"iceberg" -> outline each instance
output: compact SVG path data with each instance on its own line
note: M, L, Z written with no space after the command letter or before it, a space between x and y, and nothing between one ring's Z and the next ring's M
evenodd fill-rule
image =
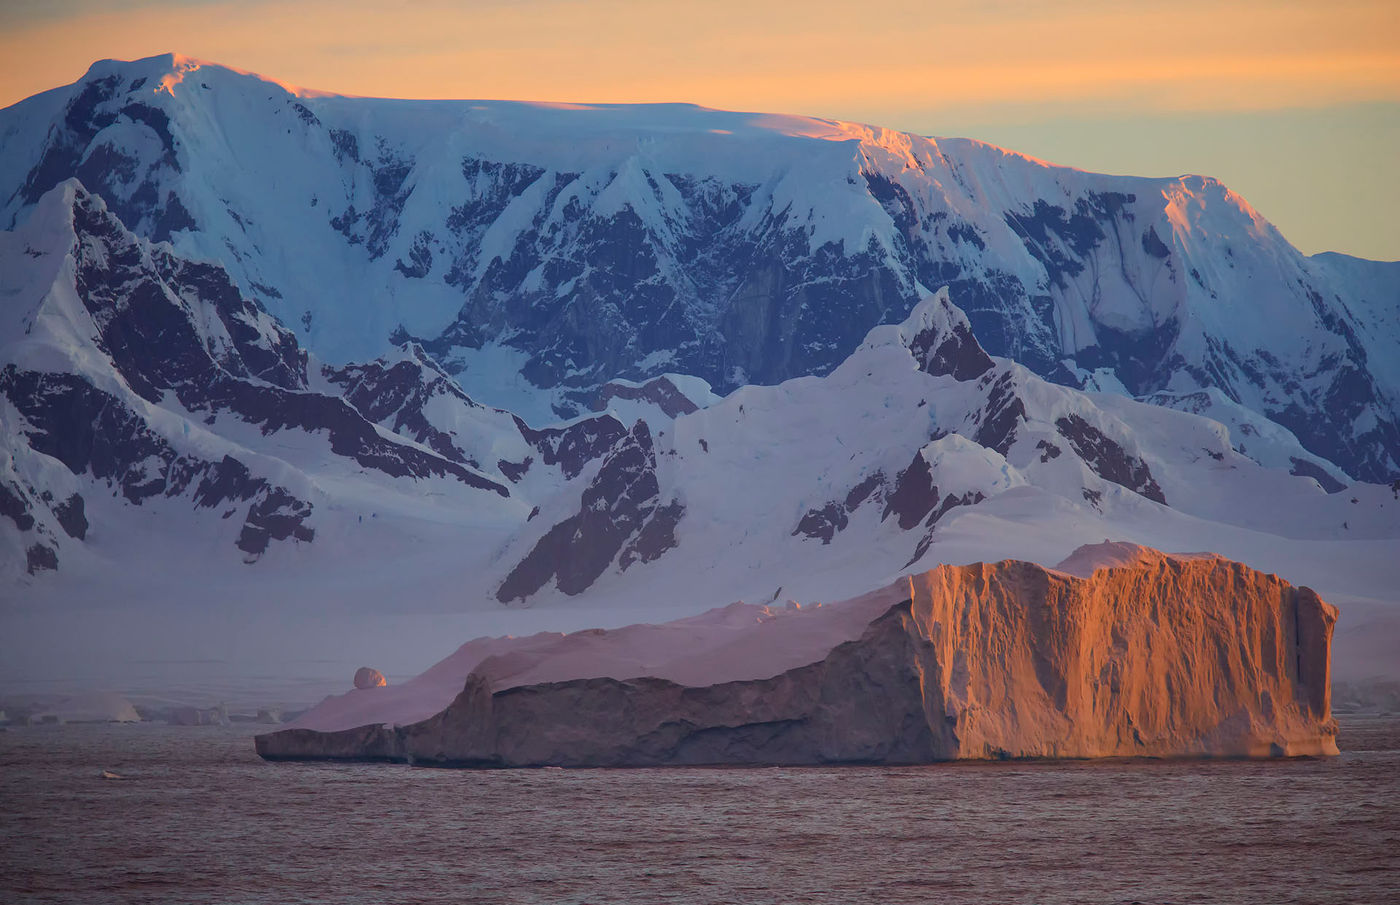
M419 690L442 689L447 668L470 668L454 697L430 716L405 723L393 718L412 709L411 699L375 698L382 709L349 707L346 697L388 689L364 689L324 702L288 729L256 737L257 752L268 760L347 759L464 767L729 765L914 764L956 759L1312 756L1337 754L1330 704L1330 643L1338 611L1312 591L1213 554L1168 554L1131 544L1107 543L1080 548L1055 569L1016 560L934 568L848 601L816 608L731 606L675 623L471 643L435 667ZM364 722L343 726L351 712Z

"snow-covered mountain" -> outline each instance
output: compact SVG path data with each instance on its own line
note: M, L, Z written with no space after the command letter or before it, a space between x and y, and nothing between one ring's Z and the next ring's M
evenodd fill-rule
M237 285L326 362L366 361L412 338L477 397L537 421L584 412L602 384L617 377L642 382L667 371L698 375L720 391L833 371L878 323L899 323L929 291L948 285L982 346L1062 385L1116 392L1240 425L1266 418L1354 478L1381 482L1400 475L1400 266L1329 255L1305 258L1240 198L1212 179L1109 177L1057 167L971 140L924 138L856 124L665 105L603 106L373 100L304 91L214 65L170 55L130 63L100 62L80 81L0 111L0 223L14 224L55 184L76 175L135 232L195 259L221 262Z
M125 544L143 535L150 556L175 539L207 538L209 561L255 563L277 545L284 568L378 568L379 532L358 536L366 517L391 534L425 519L441 526L419 542L472 574L471 591L507 604L622 592L636 573L704 572L689 583L717 595L754 593L750 573L787 587L785 576L837 572L854 588L922 561L955 511L1026 493L1065 511L1153 520L1173 511L1215 523L1302 539L1379 538L1400 534L1400 509L1390 488L1356 482L1338 494L1346 475L1280 429L1251 429L1245 455L1222 423L1109 394L1091 394L1050 383L1019 364L987 355L947 290L925 298L902 324L878 327L829 375L742 388L717 401L692 380L661 377L640 386L610 382L595 400L611 409L538 429L510 412L481 406L414 343L366 364L323 365L214 265L197 264L131 233L98 197L71 180L45 194L21 228L3 235L7 303L0 380L8 429L5 486L11 581L60 568L68 555L125 558ZM468 552L452 529L493 538Z
M1397 266L1328 255L1304 259L1224 187L1197 180L1129 180L1057 168L972 142L921 139L844 124L673 107L567 109L507 103L377 101L293 92L254 76L169 57L96 66L83 81L0 112L1 194L11 228L0 236L0 588L9 638L67 637L74 606L157 607L188 635L211 633L193 614L272 614L298 655L373 634L348 628L369 615L456 611L502 631L655 621L733 601L840 600L933 565L1015 557L1048 564L1107 536L1171 550L1212 550L1315 588L1344 607L1337 662L1345 660L1348 601L1380 604L1400 582L1400 486L1370 480L1396 471ZM11 669L44 654L38 641L5 654Z

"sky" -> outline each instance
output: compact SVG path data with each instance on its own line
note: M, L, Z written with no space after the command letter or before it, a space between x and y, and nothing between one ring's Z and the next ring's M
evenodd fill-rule
M928 135L974 137L1084 170L1151 176L1199 173L1219 178L1243 195L1305 253L1332 250L1384 260L1400 260L1400 0L1058 0L932 0L891 2L720 0L425 0L410 6L354 0L2 0L0 15L0 107L78 78L98 58L133 59L173 51L307 87L366 96L608 102L681 101L728 109L802 114L871 123Z

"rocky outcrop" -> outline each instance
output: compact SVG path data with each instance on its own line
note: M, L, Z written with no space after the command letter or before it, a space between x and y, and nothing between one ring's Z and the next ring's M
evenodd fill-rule
M676 501L659 506L654 445L646 423L639 420L606 456L595 478L582 493L579 511L550 528L504 579L495 596L501 603L524 599L554 580L561 591L572 596L584 591L620 556L620 567L625 570L635 561L650 562L676 545L674 530L685 509Z
M687 396L666 376L661 376L639 385L618 381L610 381L602 386L589 407L594 411L604 411L615 400L646 402L656 406L666 417L675 418L698 410L699 406Z
M580 666L574 679L513 685L499 657L480 662L450 706L425 720L406 725L374 724L333 732L293 729L257 737L257 752L267 759L352 758L466 767L873 763L916 763L952 759L1135 756L1287 756L1336 754L1336 726L1330 715L1330 642L1337 611L1311 591L1211 554L1170 556L1124 543L1082 548L1056 571L1019 560L944 567L903 579L885 591L898 600L869 621L858 637L837 644L812 661L765 678L694 685L652 676L599 676ZM881 591L836 607L868 605ZM607 632L587 640L605 649Z

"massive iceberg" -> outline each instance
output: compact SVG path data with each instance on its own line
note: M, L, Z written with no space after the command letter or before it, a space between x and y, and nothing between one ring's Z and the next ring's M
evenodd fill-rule
M852 600L807 610L736 605L665 625L471 642L416 680L397 688L363 688L326 701L288 729L256 737L257 752L266 759L358 759L469 767L882 763L907 764L956 759L1141 756L1256 757L1336 754L1336 725L1330 714L1330 643L1338 611L1312 591L1212 554L1169 555L1126 543L1082 547L1055 569L1018 561L937 567ZM454 698L440 698L459 679Z

